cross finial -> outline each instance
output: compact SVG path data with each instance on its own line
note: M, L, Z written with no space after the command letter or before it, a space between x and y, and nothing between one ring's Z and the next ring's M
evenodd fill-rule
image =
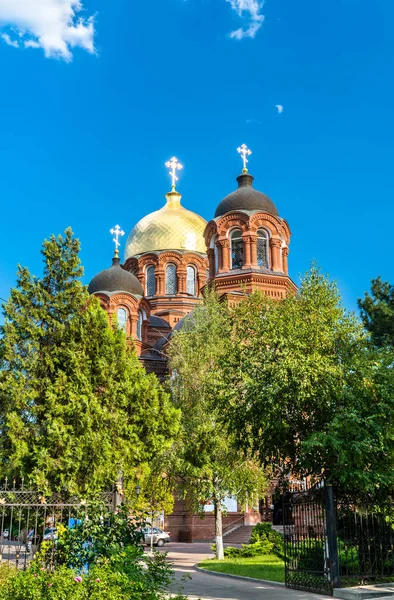
M172 190L175 191L176 185L176 181L178 181L178 178L176 174L177 170L181 170L183 167L183 165L179 163L177 158L173 156L170 160L165 163L165 166L170 169L170 175L172 179Z
M110 230L110 233L115 236L113 239L114 244L115 242L115 257L117 258L119 254L118 248L120 247L119 237L125 235L125 232L121 229L119 225L114 226L116 227Z
M247 167L246 166L249 161L248 162L247 156L250 156L252 153L250 149L244 144L238 148L237 149L238 153L241 155L243 162L243 173L247 173L248 171Z

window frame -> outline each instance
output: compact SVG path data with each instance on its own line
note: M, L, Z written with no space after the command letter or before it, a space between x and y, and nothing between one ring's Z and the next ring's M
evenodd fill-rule
M177 266L176 264L170 262L166 264L165 273L165 295L169 296L173 296L177 294L178 285ZM168 292L167 290L168 274L168 270L171 266L174 270L174 291L172 292Z
M245 256L244 241L242 237L242 231L238 226L229 232L230 250L230 270L242 269L245 263ZM242 250L242 261L240 266L233 267L233 243L235 240L239 243L240 242ZM235 239L234 234L239 233L239 234Z

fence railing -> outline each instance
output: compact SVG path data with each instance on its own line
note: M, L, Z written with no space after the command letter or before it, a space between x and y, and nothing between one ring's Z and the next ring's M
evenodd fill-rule
M44 497L38 490L26 489L22 484L18 489L14 483L10 486L6 481L0 488L0 562L9 562L14 564L19 568L25 568L39 550L43 542L56 540L59 526L72 527L86 514L86 503L74 497L66 498L56 495L49 497ZM115 492L107 492L102 496L102 501L109 509L113 508Z

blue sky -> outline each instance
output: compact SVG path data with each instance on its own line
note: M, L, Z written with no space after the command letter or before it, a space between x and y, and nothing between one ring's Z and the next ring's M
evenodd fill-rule
M242 165L235 149L244 142L254 151L249 164L257 188L269 194L293 232L289 261L291 274L296 283L313 258L338 282L347 307L355 308L357 300L369 286L371 278L380 275L394 283L392 260L394 97L394 1L342 0L336 3L325 0L267 0L263 7L255 0L84 0L77 14L77 0L36 0L45 10L32 12L29 0L0 0L1 41L0 46L1 92L0 192L2 212L0 244L0 296L5 298L15 281L16 263L28 266L36 275L41 272L40 246L43 239L71 225L81 241L86 283L98 271L109 265L113 251L109 229L118 222L127 233L143 215L161 207L171 184L163 163L175 153L184 165L178 187L185 206L210 220L221 198L234 189ZM284 106L281 115L274 105ZM60 12L47 12L56 5Z

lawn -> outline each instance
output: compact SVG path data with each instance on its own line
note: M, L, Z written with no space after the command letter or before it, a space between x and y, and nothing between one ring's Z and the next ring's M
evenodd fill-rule
M219 561L215 559L208 559L200 563L198 566L208 570L229 574L250 577L278 582L284 582L284 561L274 555L263 555L258 557L244 558L240 557L236 558L227 558L223 561Z

